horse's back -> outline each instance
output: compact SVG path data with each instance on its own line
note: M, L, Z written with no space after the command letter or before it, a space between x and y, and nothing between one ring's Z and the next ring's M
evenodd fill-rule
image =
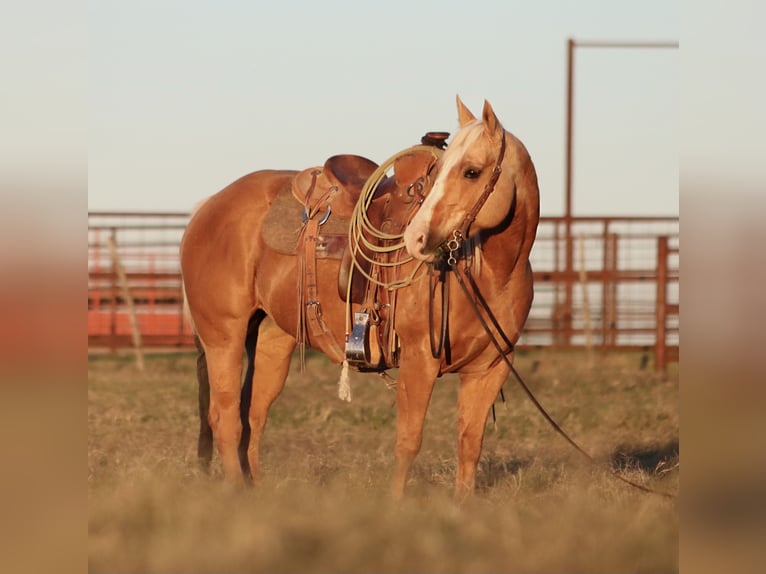
M203 249L203 245L214 245L217 241L232 237L241 229L260 224L269 206L280 190L297 173L293 171L264 170L251 173L240 178L200 204L193 214L188 224L181 243L182 265L185 251L188 251L190 244L195 243L195 251Z
M294 171L265 170L251 173L240 178L199 205L189 222L181 242L180 258L185 291L194 322L200 327L201 315L227 314L246 316L253 305L252 285L255 267L262 241L260 231L269 206L279 192L295 175Z
M187 228L187 234L194 233L195 228L199 226L209 229L211 225L216 227L233 223L249 216L264 215L263 210L269 206L281 188L298 172L283 170L263 170L248 174L236 180L220 191L202 202L194 212Z

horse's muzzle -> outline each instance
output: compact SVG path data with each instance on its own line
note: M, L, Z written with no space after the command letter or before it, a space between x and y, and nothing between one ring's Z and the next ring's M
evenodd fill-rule
M409 254L416 259L427 262L433 261L435 254L434 250L429 250L427 246L428 237L427 232L417 226L410 225L405 231L403 237L406 249Z

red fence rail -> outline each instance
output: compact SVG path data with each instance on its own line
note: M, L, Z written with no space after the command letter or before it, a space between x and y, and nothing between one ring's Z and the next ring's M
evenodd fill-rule
M143 343L146 347L193 348L193 336L190 326L183 313L183 298L178 253L179 244L188 219L187 213L89 213L88 244L88 346L115 349L132 346L131 330L128 309L107 244L109 238L114 240L133 300Z
M543 217L540 222L537 239L531 257L535 279L535 300L518 346L563 348L586 347L605 351L618 348L636 348L654 352L656 369L663 371L669 362L678 360L679 260L678 217L585 217L575 218ZM116 349L133 345L127 304L107 244L109 237L115 242L133 300L143 346L188 349L193 347L192 331L183 314L183 299L177 248L188 218L187 213L109 213L91 212L89 216L88 243L88 347Z

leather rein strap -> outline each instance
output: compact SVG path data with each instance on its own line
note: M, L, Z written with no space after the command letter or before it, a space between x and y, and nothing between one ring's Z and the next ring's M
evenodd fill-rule
M595 459L570 437L550 415L536 398L525 382L516 370L507 355L513 346L497 322L486 301L480 293L471 275L468 266L463 272L467 277L470 284L470 289L459 268L455 265L451 267L455 274L456 279L481 325L493 344L502 360L506 363L517 382L537 409L554 429L560 435L592 464L597 465ZM637 483L623 476L616 471L610 469L610 473L616 478L644 492L655 494L668 498L676 498L673 494L655 490ZM503 341L509 346L508 351L504 351L498 338L494 335L482 313L482 309L487 316Z

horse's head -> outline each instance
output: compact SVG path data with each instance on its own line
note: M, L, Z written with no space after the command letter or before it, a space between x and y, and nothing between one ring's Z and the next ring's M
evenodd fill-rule
M441 245L455 237L460 241L483 230L497 227L507 219L516 198L517 173L524 170L526 163L532 164L521 142L505 131L489 103L485 101L481 120L477 119L458 97L457 102L460 128L446 151L435 166L430 179L433 183L422 205L404 233L404 240L408 253L419 260L431 261Z

